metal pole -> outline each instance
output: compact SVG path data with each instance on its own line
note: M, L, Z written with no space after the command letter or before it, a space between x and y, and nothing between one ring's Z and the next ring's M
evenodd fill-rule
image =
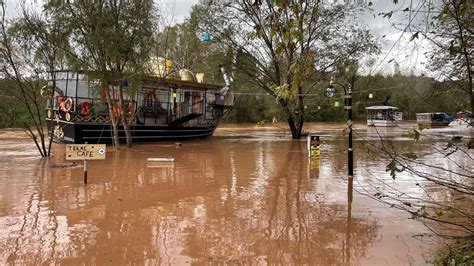
M348 111L348 116L347 121L349 128L349 135L348 154L348 178L351 179L353 178L353 158L352 137L352 89L350 85L345 96L346 98L346 108Z
M352 128L353 124L352 117L352 87L354 86L355 80L355 73L352 78L352 80L351 84L349 84L347 89L345 88L347 87L342 84L338 83L333 83L340 86L344 89L344 108L348 111L347 118L347 123L349 128L349 132L348 155L348 179L351 180L353 179L353 158L352 135L353 135ZM333 87L332 86L333 82L331 82L329 87L328 88L328 89ZM327 97L331 97L333 96L327 95Z
M84 184L88 185L87 184L87 160L84 160ZM85 144L88 144L88 142L85 142Z
M87 184L87 160L84 160L84 184Z
M311 135L308 135L307 138L307 144L308 158L311 158L311 143L310 145L311 139Z

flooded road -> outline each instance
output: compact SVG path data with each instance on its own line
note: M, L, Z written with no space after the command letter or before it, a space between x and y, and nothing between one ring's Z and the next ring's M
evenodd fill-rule
M0 130L0 264L16 263L25 264L148 264L190 264L203 265L240 264L382 265L424 265L434 250L434 239L426 235L430 232L421 224L410 219L408 214L370 199L358 192L380 178L391 178L386 171L387 162L372 160L362 150L361 139L377 139L380 134L386 134L395 145L427 154L426 160L438 160L428 155L434 150L432 141L425 141L414 146L413 141L403 136L403 131L413 127L413 125L377 132L369 132L364 125L357 126L355 138L355 171L353 199L348 201L346 140L340 124L309 124L304 130L321 135L321 158L308 161L305 140L292 140L284 127L222 126L210 139L185 141L179 146L172 142L135 145L133 149L114 151L109 145L105 161L89 161L88 184L84 186L82 162L65 161L65 145L53 144L54 156L50 159L41 159L30 140L20 131ZM397 185L416 194L421 192L410 179L397 179ZM147 163L147 157L174 157L175 163ZM432 139L444 139L455 131L433 133ZM461 162L472 167L473 162Z

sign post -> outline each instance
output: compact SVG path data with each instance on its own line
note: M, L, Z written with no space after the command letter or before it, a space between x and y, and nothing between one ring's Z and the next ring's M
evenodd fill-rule
M66 144L66 160L84 160L84 184L87 184L87 168L88 160L101 160L105 159L106 149L106 144L89 144Z
M84 160L84 184L87 184L87 160Z
M319 160L320 154L320 138L321 137L317 136L308 135L307 140L308 160L309 165L308 166L308 176L311 178L318 178L319 176L319 170L320 164Z
M317 136L308 135L307 141L308 157L310 158L321 155L320 154L320 146L319 148L320 142L320 138L321 137Z

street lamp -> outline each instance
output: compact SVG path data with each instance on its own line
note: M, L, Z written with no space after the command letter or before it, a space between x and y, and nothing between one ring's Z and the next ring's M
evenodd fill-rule
M325 96L331 98L334 96L335 90L334 85L337 85L343 88L344 92L344 108L348 111L347 118L347 124L349 128L348 153L348 185L347 192L348 206L347 225L346 238L347 246L346 255L349 259L350 255L350 229L352 214L353 188L353 160L352 137L352 124L353 126L352 117L352 89L354 85L355 79L355 73L352 78L352 83L347 85L347 88L342 84L334 82L331 80L329 85L325 91Z
M334 85L337 85L343 88L345 97L344 108L348 111L347 118L347 123L349 128L348 159L348 177L351 182L353 178L353 160L352 137L352 84L348 84L347 88L342 84L335 82L331 80L329 85L325 91L325 96L329 98L333 97L335 93Z

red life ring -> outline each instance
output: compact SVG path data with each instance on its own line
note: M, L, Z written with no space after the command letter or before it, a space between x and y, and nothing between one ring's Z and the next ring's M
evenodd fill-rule
M90 110L90 103L88 102L83 102L81 106L81 115L87 116L87 114L88 116L90 112L89 108Z
M59 97L58 102L59 100L59 109L63 111L65 111L65 99L63 97Z
M71 97L68 97L64 102L63 107L63 111L68 112L70 112L73 107L73 101Z
M114 104L112 107L114 115L116 118L120 118L121 116L121 109L119 105L120 104Z

